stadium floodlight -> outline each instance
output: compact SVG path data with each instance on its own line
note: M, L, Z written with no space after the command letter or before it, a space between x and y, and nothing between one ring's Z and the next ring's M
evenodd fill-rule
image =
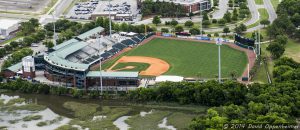
M53 23L53 41L54 47L52 48L56 49L56 32L55 27L56 29L55 24L55 13L56 15L55 9L52 13Z
M219 70L218 79L219 83L221 83L221 50L222 40L224 39L220 38L217 38L216 41L216 45L218 45L218 57L219 67L218 65Z
M256 46L256 51L257 51L256 53L259 57L261 53L260 44L261 40L260 35L260 30L259 28L258 32L254 33L256 34L255 42Z
M103 94L103 90L102 77L102 64L101 49L101 36L100 34L98 39L99 45L99 53L100 61L99 59L100 63L99 61L100 73L100 90L101 88L100 94L102 95ZM97 91L99 91L98 88L97 86Z
M200 34L202 38L203 34L203 26L202 28L203 23L203 21L202 23L203 19L201 7L201 2L199 7L200 17Z
M109 0L109 32L110 36L109 34L110 38L111 38L112 31L111 33L112 30L112 26L111 28L112 25L111 18L111 8L112 4L111 6L111 0Z

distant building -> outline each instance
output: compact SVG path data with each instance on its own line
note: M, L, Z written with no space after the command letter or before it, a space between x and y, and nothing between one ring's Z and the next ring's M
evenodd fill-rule
M5 36L5 37L12 33L13 32L17 31L19 27L19 23L21 22L20 20L6 19L0 19L0 35Z

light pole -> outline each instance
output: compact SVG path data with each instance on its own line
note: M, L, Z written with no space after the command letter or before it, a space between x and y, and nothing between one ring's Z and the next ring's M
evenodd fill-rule
M54 14L55 16L55 11L52 12L53 24L53 34L54 32L53 37L53 41L54 47L52 48L56 49L56 32L55 27L56 29L55 24L55 19Z
M218 59L219 67L218 65L219 70L218 79L219 83L221 83L221 51L222 39L221 38L217 38L216 43L217 46L218 44Z
M100 64L99 62L100 70L100 91L101 89L100 93L101 97L103 94L103 90L102 77L102 63L101 50L101 42L100 38L101 40L101 36L100 34L98 39L99 45L99 50ZM98 88L97 86L97 90L98 92Z
M203 24L202 20L203 22L203 20L201 6L201 2L199 6L200 16L200 34L202 38L203 34L202 32L203 32L202 22Z
M110 4L111 0L109 0L109 31L110 35L109 35L111 39L111 24L112 26L111 19L111 2Z

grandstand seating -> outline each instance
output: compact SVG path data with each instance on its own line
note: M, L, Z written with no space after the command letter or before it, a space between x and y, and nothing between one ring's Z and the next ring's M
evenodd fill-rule
M104 59L106 59L110 57L111 55L112 57L112 55L106 52L102 54L101 53L101 57Z
M131 39L137 43L141 42L141 40L136 37L134 37Z
M129 47L125 45L120 43L118 43L114 45L111 47L118 49L118 50L122 50L127 47Z
M131 46L135 44L136 43L132 40L128 39L124 40L120 43L126 44L124 45Z
M137 37L138 38L142 41L143 40L145 36L141 34L138 34Z
M119 52L119 50L114 48L108 51L107 52L113 55Z

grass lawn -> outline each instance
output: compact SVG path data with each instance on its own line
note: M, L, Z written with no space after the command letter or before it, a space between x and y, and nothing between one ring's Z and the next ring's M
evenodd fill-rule
M13 41L15 41L22 38L22 36L17 36L13 38L5 41L1 43L0 44L1 45L3 45L9 43Z
M194 117L199 116L195 114L188 114L180 112L176 112L174 113L173 113L169 116L168 117L167 125L172 125L179 130L183 130L188 128L189 125Z
M295 61L300 62L300 50L299 52L300 48L300 42L298 42L294 40L289 40L286 46L284 56L290 57L294 59Z
M146 115L143 117L139 116L141 115L136 115L131 117L125 121L131 128L130 130L142 130L146 129L149 130L160 129L158 128L158 124L160 124L164 117L166 117L171 114L169 111L152 110L154 111L150 114Z
M123 70L118 70L121 71L142 71L147 69L150 65L151 64L144 63L128 62L126 63L120 63L113 67L112 70L116 70L121 69ZM124 68L128 66L131 66L135 68L130 69L132 68L129 68L123 69Z
M176 40L160 39L155 39L146 44L133 49L125 54L128 56L145 56L159 58L169 63L171 67L165 74L170 75L177 75L189 77L195 77L199 73L201 73L201 76L205 78L215 78L218 73L218 46L214 44L203 43L197 42L192 42ZM230 77L229 72L236 71L239 76L242 74L247 64L247 57L245 53L231 48L223 44L221 52L222 56L222 77ZM113 61L104 64L103 66L109 66L108 63L111 67Z
M267 34L267 32L265 28L264 28L260 30L261 36L262 34L263 39L261 39L261 42L268 41L269 40ZM248 38L252 38L252 33L254 32L248 32L244 34L243 35L243 36Z
M260 15L260 19L256 22L255 23L248 26L247 27L247 28L251 28L259 25L261 20L263 20L267 19L268 20L269 19L269 15L266 9L265 8L261 8L259 9L258 10Z
M131 108L125 107L119 107L115 108L106 106L101 107L97 104L89 104L91 103L86 104L75 102L65 102L63 106L68 109L72 110L74 113L75 119L72 120L69 124L70 125L65 125L57 129L58 130L64 130L67 128L72 128L69 126L74 125L79 125L83 127L84 128L88 128L92 130L101 129L109 129L107 130L114 129L112 130L117 129L115 125L113 123L116 119L124 115L127 115L131 110ZM92 120L94 116L106 116L106 118L99 120Z
M267 67L271 77L272 79L272 74L274 66L274 62L275 61L271 60L271 56L270 52L266 50L266 49L269 44L262 44L261 47L261 55L264 57L268 58L267 62L265 63L267 63ZM255 77L253 77L252 81L257 82L264 83L268 83L268 81L266 71L264 67L265 67L264 64L261 64L260 68L258 69L256 74Z
M275 10L276 10L280 2L279 1L281 0L271 0L271 2Z
M262 0L255 0L255 3L258 5L263 5L264 3L264 1Z

